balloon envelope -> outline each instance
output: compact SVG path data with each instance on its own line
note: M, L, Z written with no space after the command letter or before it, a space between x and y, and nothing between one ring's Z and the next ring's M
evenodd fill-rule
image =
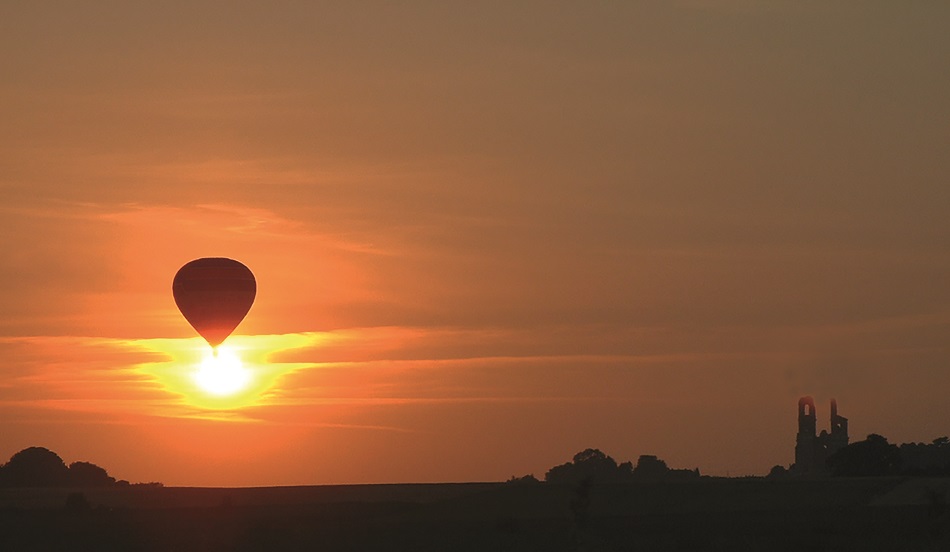
M189 262L179 269L173 281L173 293L176 304L183 315L194 328L213 348L218 346L228 337L244 318L253 303L256 293L256 281L250 270L240 262L226 258L201 258Z

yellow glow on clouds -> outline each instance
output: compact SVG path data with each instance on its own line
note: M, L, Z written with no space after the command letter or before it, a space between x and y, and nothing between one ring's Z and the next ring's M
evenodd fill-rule
M138 371L154 379L168 392L180 397L186 405L203 409L228 410L251 406L260 406L277 393L280 379L287 374L313 365L306 363L274 363L269 360L276 353L312 345L320 338L312 333L256 336L232 336L219 347L218 355L214 356L210 347L201 338L183 339L156 339L135 341L135 344L166 356L168 360L142 364L137 367Z

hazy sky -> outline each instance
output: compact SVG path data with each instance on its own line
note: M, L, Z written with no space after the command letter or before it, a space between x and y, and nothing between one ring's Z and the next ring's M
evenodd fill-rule
M875 431L897 442L926 441L950 433L950 215L950 4L941 2L618 1L546 2L3 2L0 18L0 462L27 445L47 446L69 461L92 460L122 479L196 485L498 480L548 469L593 446L623 461L654 453L672 465L714 474L760 474L793 460L797 399L810 393L818 403L819 428L828 427L828 399L835 396L856 440ZM249 395L225 408L189 386L200 344L172 301L171 280L181 264L204 255L239 258L258 276L258 299L232 341L256 376Z

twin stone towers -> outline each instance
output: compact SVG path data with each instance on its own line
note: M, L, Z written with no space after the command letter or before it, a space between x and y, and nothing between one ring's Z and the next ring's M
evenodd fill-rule
M814 400L810 395L799 399L798 412L798 430L795 449L795 462L790 470L792 474L804 476L819 476L828 474L826 459L837 451L847 446L849 441L848 430L848 419L837 414L837 403L835 399L831 399L830 434L825 429L816 435L816 412Z

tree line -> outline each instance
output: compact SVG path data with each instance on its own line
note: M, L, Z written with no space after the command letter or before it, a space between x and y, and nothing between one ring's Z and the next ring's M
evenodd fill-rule
M15 453L6 464L0 465L0 488L23 487L106 487L131 485L128 481L115 479L103 468L90 462L78 461L67 465L57 453L42 447L30 447Z
M574 455L571 461L551 468L544 474L544 482L550 483L575 485L585 482L592 484L641 481L663 481L700 479L699 469L670 469L665 462L653 455L641 455L636 465L629 461L618 463L611 457L598 449L589 448ZM533 474L520 477L513 477L507 481L510 483L541 483Z
M929 444L921 443L906 443L899 445L889 443L885 437L877 434L871 434L863 441L852 443L831 455L826 461L832 476L845 476L849 477L902 475L911 476L950 476L950 439L942 436Z

